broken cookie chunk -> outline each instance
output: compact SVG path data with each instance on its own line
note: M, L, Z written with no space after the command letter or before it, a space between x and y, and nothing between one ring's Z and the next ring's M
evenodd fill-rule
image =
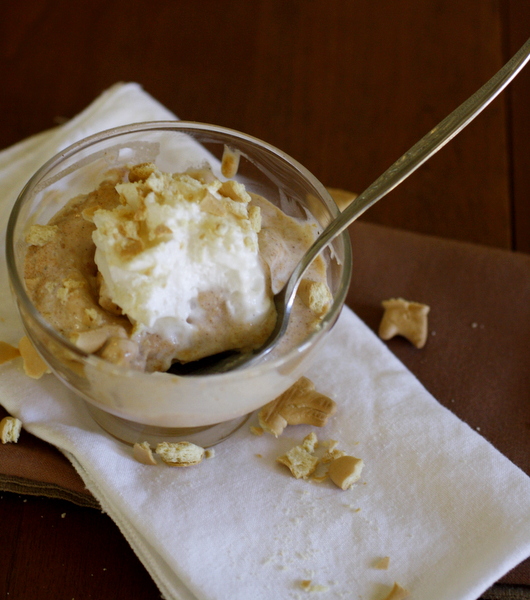
M286 465L296 479L306 479L316 470L319 460L313 453L317 442L316 434L312 433L304 438L302 445L293 447L286 454L276 458L277 462Z
M200 463L204 457L205 451L203 448L190 442L183 441L174 443L164 442L158 444L156 448L156 454L158 454L164 462L170 466L183 467L188 467Z
M259 424L265 430L278 437L287 425L306 424L321 427L326 424L328 417L336 412L336 403L330 398L316 391L313 383L307 377L302 377L280 396L263 407L259 413Z
M333 440L328 440L319 444L316 434L312 432L303 439L301 444L292 448L285 454L275 459L280 463L288 467L295 478L300 479L309 479L317 483L325 481L329 476L334 484L343 490L349 489L360 477L364 464L362 459L347 455L342 451L336 448L337 442ZM321 457L321 451L316 453L318 445L328 449Z
M328 472L329 476L334 483L343 490L349 489L353 484L359 480L364 464L362 459L351 456L345 455L334 460L330 465Z
M410 592L401 586L396 582L395 582L390 592L383 600L403 600L409 596Z
M58 227L54 225L42 225L36 224L31 226L26 236L26 241L28 245L38 246L42 246L46 245L50 241L54 240L57 235L58 231Z
M386 556L381 558L374 564L374 568L380 570L387 570L389 566L390 562L390 557Z
M329 588L326 586L318 584L314 584L311 580L304 580L300 581L300 588L307 592L324 592L328 591Z
M235 150L225 145L223 152L221 166L221 171L223 175L228 178L233 178L237 173L239 167L240 157L240 150Z
M153 455L151 448L148 442L143 442L141 443L135 443L133 447L133 457L139 462L146 465L151 465L153 466L157 464L156 460Z
M429 306L416 302L410 302L401 298L394 298L382 302L384 312L379 329L379 335L381 339L388 340L397 335L403 336L418 348L422 348L426 343L428 331L428 325L427 318L430 308Z
M332 302L333 298L331 292L328 287L324 282L314 281L307 279L302 279L298 289L298 295L304 304L316 315L321 317L327 313Z
M9 416L3 418L0 422L0 439L2 444L11 443L17 443L19 438L22 426L22 422L17 418Z

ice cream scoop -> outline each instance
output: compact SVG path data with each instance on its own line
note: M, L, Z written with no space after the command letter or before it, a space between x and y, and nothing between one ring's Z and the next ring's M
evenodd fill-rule
M170 361L190 362L232 348L250 349L260 346L270 333L275 317L268 277L259 255L258 236L260 225L260 208L250 204L251 198L242 184L232 180L221 182L206 168L199 171L174 174L163 173L153 164L147 163L131 167L128 174L129 181L117 184L115 188L120 200L117 206L105 209L99 208L86 218L94 223L95 260L100 276L99 304L112 312L113 305L133 323L132 338L140 341L145 334L158 336L171 346Z

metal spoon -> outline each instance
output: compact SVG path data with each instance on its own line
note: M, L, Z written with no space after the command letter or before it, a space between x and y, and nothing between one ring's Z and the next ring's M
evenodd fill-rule
M251 353L236 353L211 364L200 370L200 374L223 372L247 367L259 361L277 345L287 328L297 288L306 270L317 255L335 238L339 235L356 219L375 203L396 187L461 131L465 127L509 84L522 69L530 58L530 38L513 57L483 86L429 132L386 171L360 195L337 217L328 225L302 257L285 285L274 297L277 314L276 326L266 342Z

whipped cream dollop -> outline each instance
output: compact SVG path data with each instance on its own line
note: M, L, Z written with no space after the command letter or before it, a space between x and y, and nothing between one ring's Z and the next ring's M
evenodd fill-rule
M259 254L258 235L261 224L260 207L253 205L244 185L233 180L221 181L208 169L172 174L160 172L154 164L142 164L130 168L127 181L116 184L120 202L114 209L96 209L91 218L96 228L92 235L96 247L95 258L100 280L100 305L113 312L126 315L134 326L133 337L154 335L168 341L174 348L174 359L185 362L230 349L246 349L259 346L268 336L276 318L272 296L269 271Z

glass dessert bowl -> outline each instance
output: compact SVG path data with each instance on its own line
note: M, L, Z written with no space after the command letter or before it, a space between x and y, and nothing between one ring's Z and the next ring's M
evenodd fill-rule
M221 441L242 425L252 412L278 396L309 370L312 360L339 316L349 285L351 273L351 248L347 231L338 237L322 255L323 272L330 295L327 309L304 335L292 336L259 364L226 373L202 375L155 371L149 372L107 360L55 327L37 307L26 265L28 249L32 244L28 232L36 226L45 226L73 198L90 193L114 171L125 171L133 165L149 164L164 173L187 173L207 166L219 181L235 180L252 196L264 198L295 222L312 227L316 235L337 215L338 209L322 184L297 162L273 146L245 134L221 127L196 123L172 121L141 123L105 131L80 141L59 153L39 169L23 189L14 207L8 224L6 254L11 285L26 333L54 374L83 399L96 422L111 435L127 443L188 440L206 447ZM230 175L222 174L223 156L239 163ZM46 239L36 245L46 245Z

